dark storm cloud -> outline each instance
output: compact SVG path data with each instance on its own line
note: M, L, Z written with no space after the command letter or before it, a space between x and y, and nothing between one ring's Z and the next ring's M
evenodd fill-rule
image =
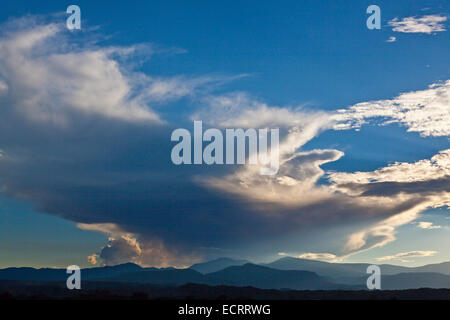
M178 125L170 123L170 117L179 114L179 105L188 102L177 100L177 109L164 111L165 118L151 108L155 102L167 102L167 109L174 100L195 94L194 87L204 85L208 80L199 80L154 78L127 70L111 57L111 53L125 54L120 48L79 47L74 51L67 51L67 43L61 26L50 24L28 27L23 24L0 38L0 187L7 196L29 201L39 211L58 216L74 222L89 225L82 228L102 231L112 235L112 240L98 253L107 265L130 260L153 265L187 264L194 259L226 249L240 247L243 253L247 246L258 244L263 249L272 240L288 235L300 235L314 232L316 226L325 229L342 224L362 228L422 205L428 206L427 197L419 196L387 204L377 199L361 199L365 196L378 196L387 190L407 190L412 194L436 193L448 189L448 178L415 186L390 182L380 187L376 184L357 185L347 184L349 188L359 188L362 197L338 193L328 186L316 184L324 174L321 165L338 159L344 154L337 150L317 150L295 153L302 145L330 126L326 113L292 113L286 109L256 105L239 119L240 123L248 124L255 120L264 127L267 121L278 121L289 129L281 146L283 159L280 175L273 177L254 176L250 168L231 166L175 166L170 160L170 134ZM340 254L368 247L389 238L389 231L380 232L370 230ZM288 242L284 247L295 249L298 243Z

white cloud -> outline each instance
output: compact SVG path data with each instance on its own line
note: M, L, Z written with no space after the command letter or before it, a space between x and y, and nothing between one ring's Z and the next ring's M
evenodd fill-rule
M107 245L103 247L98 255L103 261L103 265L115 265L129 262L133 262L137 263L140 256L141 256L142 252L139 242L135 238L124 236L118 238L110 237Z
M153 77L148 77L148 79L140 79L147 82L148 82L146 93L149 98L153 101L165 101L177 99L188 96L192 96L198 93L205 93L210 89L227 82L247 76L246 74L242 74L235 76L202 76L194 78L190 78L185 76L177 76L169 78Z
M117 236L128 236L132 235L122 230L117 224L111 223L94 223L90 224L84 223L77 223L77 227L82 230L95 231Z
M408 252L404 252L393 255L377 258L378 261L399 260L406 262L405 261L404 259L412 258L416 258L427 257L433 256L439 252L435 251L410 251Z
M167 267L171 266L186 267L197 261L198 257L180 252L172 248L168 248L162 241L155 239L138 239L138 236L132 233L124 231L121 227L113 223L96 223L90 224L82 223L78 223L77 227L83 230L96 231L110 235L108 242L99 252L88 256L88 261L92 264L97 264L100 260L102 265L115 265L130 262L138 264L145 267L149 266L156 267Z
M423 136L450 136L450 79L443 83L430 85L428 89L400 94L399 96L391 100L379 100L359 103L348 108L339 110L335 117L337 123L333 128L337 130L347 130L353 128L360 128L362 125L370 123L378 119L382 125L393 123L399 123L407 126L409 132L418 132Z
M38 25L32 24L33 28L27 29L20 29L3 35L0 39L0 74L8 83L9 106L34 121L49 122L62 125L66 124L72 113L93 114L126 121L132 121L159 122L159 117L144 103L141 92L132 86L133 81L131 73L127 75L121 70L121 66L110 56L121 48L77 48L72 46L69 51L69 42L65 37L64 28L58 24Z
M425 229L440 229L441 227L442 226L436 225L435 225L431 222L425 222L421 221L423 222L418 222L418 228Z
M216 96L211 96L204 99L208 107L195 113L192 117L193 120L201 120L211 125L223 128L259 128L270 127L291 128L295 127L303 129L307 125L312 122L324 129L331 128L332 120L328 113L320 111L310 112L301 107L293 108L270 106L263 102L252 99L248 94L241 92L237 92L224 95Z
M387 40L385 41L388 42L393 42L397 41L397 38L393 36L392 36Z
M155 100L168 100L175 99L189 95L193 92L196 86L205 82L209 82L205 79L204 81L196 80L188 80L176 77L171 79L158 79L160 78L151 79L151 82L147 92L150 97Z
M113 223L93 223L95 224L78 223L77 227L83 230L96 231L110 235L108 242L99 252L88 256L88 261L93 264L97 264L100 257L103 265L114 265L129 262L138 263L142 253L141 245L136 238L136 236L131 233L123 231L121 227Z
M435 15L426 15L421 17L407 17L400 20L396 18L388 22L389 25L393 27L393 31L405 33L424 33L429 34L435 32L441 32L446 31L445 27L443 23L447 20L447 16Z
M269 203L283 207L297 207L319 202L333 196L329 189L316 186L317 181L324 175L324 171L319 167L326 163L335 161L344 156L342 152L335 150L313 150L306 152L299 152L292 154L288 157L286 153L280 163L281 165L278 174L273 176L264 176L259 174L259 167L255 166L246 166L227 176L220 178L208 178L203 180L208 186L237 195L243 196L248 199L256 202ZM297 140L301 141L301 137Z
M352 173L342 172L329 172L328 175L330 181L341 191L348 192L352 194L361 194L364 189L353 188L358 184L362 186L377 183L390 182L403 183L422 182L432 180L445 179L450 176L450 149L440 151L440 152L429 159L424 159L413 163L401 162L397 162L371 172L356 172Z

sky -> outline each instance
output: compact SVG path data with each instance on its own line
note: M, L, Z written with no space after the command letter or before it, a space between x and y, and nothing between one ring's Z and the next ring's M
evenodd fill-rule
M197 262L224 256L266 262L286 255L335 262L387 263L410 266L450 261L450 71L449 2L445 1L307 1L242 1L236 2L200 1L190 4L184 1L77 1L81 11L81 30L66 30L67 5L58 1L16 1L2 4L0 27L0 267L19 266L48 267L111 265L130 261L146 266L188 266ZM174 144L169 138L175 128L193 129L193 120L202 120L205 128L280 128L280 169L276 176L260 176L252 165L173 165L170 156ZM366 8L374 3L381 9L381 29L368 29Z

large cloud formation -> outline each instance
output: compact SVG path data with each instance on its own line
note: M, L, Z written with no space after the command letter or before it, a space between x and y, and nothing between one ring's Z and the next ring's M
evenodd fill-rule
M136 53L137 48L113 48L80 41L72 44L63 26L28 18L27 22L17 21L4 26L0 41L0 103L2 115L0 119L0 190L8 196L30 201L38 210L76 222L81 229L100 231L110 236L109 242L90 257L90 261L112 264L130 261L153 266L184 266L206 257L264 252L297 252L301 237L329 227L345 226L345 230L330 241L329 256L339 258L395 240L395 227L414 220L425 208L449 205L450 151L444 150L431 159L412 163L399 163L371 172L325 172L320 166L344 157L343 151L332 149L302 150L303 146L326 130L347 130L359 127L381 117L384 122L397 122L426 136L449 136L450 121L448 109L450 82L435 85L425 90L402 94L396 99L362 103L337 112L322 112L273 106L254 100L245 93L214 93L206 87L212 83L216 86L229 78L175 76L166 79L136 72L122 60ZM171 123L170 106L159 112L160 103L187 103L190 98L204 105L181 122L199 118L208 126L247 128L279 127L282 132L279 173L274 176L260 176L258 165L234 166L174 166L170 160L170 132L181 124ZM320 182L327 177L328 183Z

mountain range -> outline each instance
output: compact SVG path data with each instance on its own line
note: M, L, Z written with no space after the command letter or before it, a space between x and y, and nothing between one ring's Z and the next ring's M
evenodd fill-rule
M253 287L263 289L274 289L283 290L287 289L304 290L365 290L367 277L366 270L369 264L359 263L333 263L289 257L285 257L267 264L252 264L245 260L236 260L228 258L222 258L203 263L195 264L186 269L164 268L144 268L136 264L129 263L113 266L97 267L82 269L82 281L99 281L103 283L120 284L149 284L161 286L178 286L191 283L214 286L221 285L240 287ZM399 290L417 288L450 288L450 261L439 264L432 264L413 268L385 264L380 265L382 289ZM68 276L65 269L58 269L46 268L38 269L25 267L0 269L0 282L15 281L49 281L57 282L66 280Z
M264 265L273 268L283 270L302 270L315 272L319 275L336 279L347 277L354 277L358 275L366 275L367 267L372 264L364 263L332 263L314 260L305 259L290 257L284 257L273 262ZM440 273L446 275L450 275L450 262L444 262L439 264L433 264L417 267L408 267L386 264L379 265L382 275L393 275L401 273Z

